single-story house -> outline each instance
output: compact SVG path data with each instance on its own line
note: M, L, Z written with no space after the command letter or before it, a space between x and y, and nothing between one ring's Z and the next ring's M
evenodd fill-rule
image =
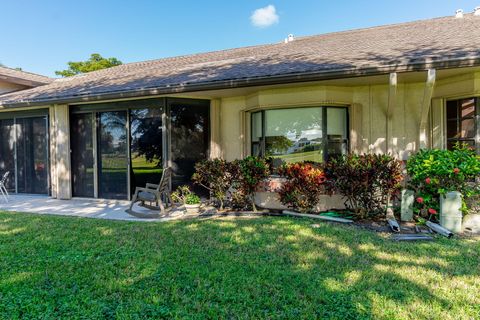
M322 162L332 155L350 152L390 153L403 160L421 148L450 148L456 141L464 141L480 150L480 9L473 13L363 29L287 39L278 43L190 55L126 64L108 69L56 80L46 85L0 96L0 173L9 170L16 173L8 186L14 192L42 193L57 198L86 197L128 199L136 186L158 181L161 167L168 164L174 168L174 185L189 181L195 162L201 159L219 157L231 160L249 155L272 156L288 161L316 160Z

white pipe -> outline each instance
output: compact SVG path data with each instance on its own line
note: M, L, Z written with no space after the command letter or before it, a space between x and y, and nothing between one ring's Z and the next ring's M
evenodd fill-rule
M430 221L427 221L426 224L427 226L437 233L438 233L448 238L454 237L453 236L454 234L450 231L448 229L444 228L438 224L434 223Z

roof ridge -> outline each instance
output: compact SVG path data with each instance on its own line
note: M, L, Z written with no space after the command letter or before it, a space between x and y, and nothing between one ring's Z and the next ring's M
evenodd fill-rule
M381 25L369 26L371 27L356 28L344 30L328 32L319 34L315 34L303 36L295 37L296 40L301 40L318 37L348 33L366 31L374 29L383 29L400 26L416 24L417 23L437 20L441 20L449 18L456 19L460 18L456 18L452 15L453 16L432 17L434 18L419 19L411 21L392 23ZM464 16L473 16L473 13L464 13Z

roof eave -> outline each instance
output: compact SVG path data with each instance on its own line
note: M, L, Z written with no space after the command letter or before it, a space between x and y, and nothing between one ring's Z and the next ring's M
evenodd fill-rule
M19 78L0 74L0 80L8 82L25 86L30 87L35 87L48 84L52 82L50 81L44 81L46 82L40 81L36 81Z
M90 102L95 102L106 100L141 97L190 92L237 88L290 83L306 82L339 79L378 75L388 74L394 72L406 72L425 71L429 69L445 69L471 67L480 66L480 56L463 58L435 61L410 62L406 64L401 64L378 67L361 67L357 68L332 70L321 72L310 72L283 75L229 80L209 82L180 84L154 88L119 91L95 94L78 95L59 98L51 97L44 99L17 101L5 101L0 104L5 107L21 107L38 106L54 104L68 104Z

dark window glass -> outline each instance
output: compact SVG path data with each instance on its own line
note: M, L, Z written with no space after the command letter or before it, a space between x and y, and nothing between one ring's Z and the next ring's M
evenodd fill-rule
M94 164L93 141L94 122L92 113L86 113L82 114L71 114L71 144L72 178L73 196L86 197L94 197Z
M135 192L135 187L145 187L146 183L151 183L158 184L161 178L163 163L162 118L163 109L155 108L157 109L132 109L130 112L131 147L130 145L131 155L131 182L131 193Z
M447 137L450 138L456 139L460 138L460 134L458 124L458 119L454 119L456 120L447 120Z
M208 158L210 135L210 117L209 115L210 105L209 101L205 101L181 99L171 99L169 103L170 112L171 158L173 173L172 184L173 188L183 184L190 184L194 169L195 162Z
M128 163L127 158L127 132L126 127L127 115L127 111L113 111L111 112L102 112L98 114L99 123L97 136L98 138L98 157L99 197L111 199L127 199L127 176L128 172L127 167Z
M6 183L6 187L9 192L15 192L15 142L14 123L13 119L9 119L5 120L0 120L0 181L8 170L9 174Z
M458 101L448 101L447 104L447 119L457 119L458 117Z
M308 107L306 108L276 109L252 114L252 154L278 158L286 162L294 162L309 161L322 162L329 157L347 153L348 149L348 113L346 108L322 107ZM264 148L262 144L262 138L264 142Z
M263 134L262 130L263 126L262 123L263 119L262 112L256 112L252 114L251 122L252 122L251 134L252 148L252 155L256 156L260 156L261 150L261 146L263 138Z
M17 118L16 121L17 144L16 142L17 154L17 188L18 192L25 193L48 194L48 148L47 123L45 117L35 117L33 118Z
M447 102L447 147L448 149L452 149L456 143L466 143L473 147L477 147L475 142L480 138L478 133L479 129L479 125L478 105L479 101L478 98L471 98L467 99L457 100Z

